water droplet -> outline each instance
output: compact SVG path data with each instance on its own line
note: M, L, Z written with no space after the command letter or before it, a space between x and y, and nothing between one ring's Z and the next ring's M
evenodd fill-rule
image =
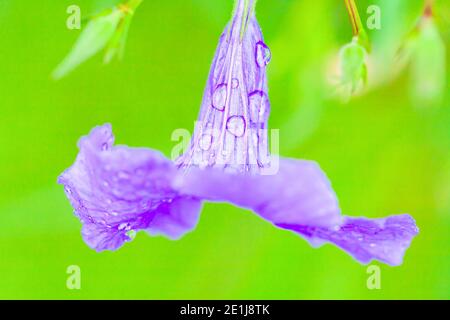
M211 147L213 138L212 137L210 134L204 134L200 139L199 144L200 148L205 151L209 150Z
M373 248L374 247L377 245L374 243L370 243L369 246Z
M243 116L236 116L236 115L228 118L226 126L227 130L232 134L237 137L242 137L244 134L246 129L246 125L245 120Z
M260 68L264 67L270 62L271 58L271 53L269 48L264 42L260 41L256 43L255 54L255 59L256 63Z
M73 193L72 192L71 188L69 186L65 186L64 188L66 193L69 194Z
M118 226L118 230L123 231L121 230L129 231L131 228L129 224L127 223L122 223Z
M216 88L213 94L212 99L212 107L222 112L225 108L226 100L227 89L227 85L225 84L221 84L216 87Z
M253 123L263 122L265 121L265 117L269 111L270 107L269 101L267 95L262 91L256 90L249 94L248 99L250 100L248 101L250 112L250 118Z
M109 147L107 143L103 143L102 148L103 151L105 151L109 149Z
M232 87L233 89L237 89L239 86L239 80L237 78L233 78L232 81Z

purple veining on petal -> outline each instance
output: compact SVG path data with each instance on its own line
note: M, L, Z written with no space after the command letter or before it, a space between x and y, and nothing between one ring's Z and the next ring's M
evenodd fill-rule
M340 213L337 199L328 179L316 163L309 161L282 159L278 173L271 176L247 173L230 173L215 167L201 169L194 167L187 171L178 169L160 153L147 149L113 145L114 138L109 125L94 128L88 136L81 138L79 144L80 152L74 165L60 176L59 180L83 225L82 234L87 244L98 251L119 249L125 242L132 240L136 231L145 230L151 235L163 235L172 239L178 239L197 225L201 208L201 200L224 201L252 210L264 219L281 228L295 232L303 236L313 245L331 242L346 251L362 263L367 263L374 259L393 265L401 264L405 252L418 230L413 219L408 215L391 216L383 219L374 219L343 217Z
M145 148L131 148L123 146L113 146L114 139L110 125L104 125L93 129L89 135L80 139L79 144L80 151L74 164L59 177L58 182L64 185L66 194L73 206L75 213L80 219L83 225L82 233L85 240L89 246L99 251L106 250L115 250L125 242L131 240L133 231L144 230L151 232L156 228L158 232L172 238L180 237L184 233L194 228L200 212L200 201L179 195L177 191L171 187L172 181L178 173L176 167L160 153ZM183 209L183 214L177 212ZM164 220L169 223L163 224Z
M418 233L418 229L412 217L406 214L402 215L395 215L380 219L371 219L363 218L345 217L343 224L330 228L316 227L308 225L276 224L281 228L291 230L303 236L314 245L319 245L325 242L331 242L347 252L360 262L366 264L370 262L374 259L381 261L393 266L399 265L403 262L403 257L412 240Z
M340 223L342 219L337 199L325 174L315 162L290 159L281 159L278 173L274 175L268 175L232 173L227 173L217 168L210 168L200 169L194 168L177 176L172 187L183 194L187 194L202 199L220 202L225 201L254 211L263 218L273 223L280 224L299 224L311 226L333 226Z
M188 193L199 198L220 202L225 201L252 210L266 220L281 228L293 231L304 237L314 246L329 242L334 244L347 252L361 263L368 263L374 259L381 261L393 266L401 264L405 252L418 230L412 217L408 215L400 215L379 219L356 218L346 217L341 215L336 196L326 176L314 162L288 159L281 159L279 172L272 176L266 176L251 174L230 174L214 168L206 169L193 169L174 181L174 188L183 193Z
M263 37L253 11L253 0L247 8L243 1L239 1L234 17L221 36L208 79L197 123L189 149L177 161L177 165L182 168L187 168L195 166L205 167L205 159L208 159L206 166L210 167L225 168L231 172L260 172L261 168L268 162L267 124L270 110L267 94L263 103L256 104L249 99L249 94L256 92L268 92L266 72L266 68L262 68L257 64L262 60L254 60L257 51L266 66L270 59L267 55L270 51L263 41ZM214 136L211 147L206 150L203 146L203 135L206 129L214 131ZM253 129L249 128L252 121L250 116L259 114L262 109L265 113L259 118L259 122L253 125ZM207 124L212 124L212 128L207 128ZM241 33L244 24L246 29Z
M211 148L213 141L213 136L210 134L203 134L199 143L199 145L202 150L207 151Z

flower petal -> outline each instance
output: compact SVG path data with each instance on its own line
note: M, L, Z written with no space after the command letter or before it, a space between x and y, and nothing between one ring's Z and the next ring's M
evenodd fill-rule
M369 263L373 258L391 265L398 265L402 263L403 255L418 231L414 221L409 215L392 216L381 219L354 218L341 216L337 200L328 180L316 163L307 161L282 159L278 173L274 175L242 174L227 173L221 170L213 168L203 169L192 168L177 177L174 181L174 188L183 193L188 193L193 196L212 201L229 202L252 210L278 227L296 232L305 238L314 246L320 245L326 242L331 242L351 254L354 258L362 263Z
M271 175L228 173L216 168L207 168L203 169L191 168L181 173L174 181L174 188L185 194L212 201L224 201L253 210L263 218L277 224L294 224L327 227L341 223L341 217L337 199L326 176L315 162L289 159L281 159L278 173Z
M160 234L165 236L172 240L176 240L182 237L188 230L192 230L196 227L201 209L201 201L192 198L182 197L183 198L178 198L166 204L162 205L158 209L158 213L154 218L150 226L146 230L150 235L155 236Z
M184 168L197 166L201 168L206 167L225 168L229 171L238 172L259 172L269 165L268 136L268 121L270 110L270 104L268 93L266 67L270 60L271 56L269 48L263 41L263 36L254 14L253 1L246 6L244 1L238 1L235 14L221 36L211 68L204 94L200 112L191 143L187 151L177 161L177 165Z
M194 228L198 220L200 208L200 201L179 194L171 187L171 183L177 171L176 167L160 153L152 150L141 148L131 148L123 146L113 146L114 138L112 134L110 125L104 125L93 129L89 135L80 139L79 144L80 151L75 164L61 175L58 181L65 186L66 193L83 225L83 237L89 246L99 251L104 250L114 250L121 246L125 241L131 240L133 232L144 229L151 232L165 235L171 238L178 237ZM185 209L187 214L180 219L180 211Z
M401 265L406 250L410 245L412 240L418 233L418 229L413 218L410 215L405 214L401 215L395 215L380 219L373 219L345 217L344 223L340 226L332 228L324 228L300 225L278 224L280 228L291 230L303 236L314 245L319 245L325 242L333 243L350 254L359 262L366 264L375 259L386 263L393 266Z

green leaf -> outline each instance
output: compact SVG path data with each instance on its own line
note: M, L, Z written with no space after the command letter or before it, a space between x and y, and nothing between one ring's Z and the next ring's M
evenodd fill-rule
M120 9L114 9L108 14L100 15L89 22L83 31L69 54L55 70L52 75L55 80L60 79L72 71L81 64L104 48L113 36L124 14Z

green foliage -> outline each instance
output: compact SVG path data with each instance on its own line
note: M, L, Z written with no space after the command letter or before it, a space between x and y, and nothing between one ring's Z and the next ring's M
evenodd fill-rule
M53 79L59 79L63 77L104 48L113 37L117 30L117 27L125 14L119 9L113 9L110 13L101 15L91 20L84 29L74 46L68 55L56 69L53 73Z
M411 69L410 92L412 100L416 106L425 107L438 105L441 101L445 92L446 82L446 50L445 45L437 27L432 18L427 17L423 19L419 27L416 37L412 40L411 51Z
M104 57L104 63L107 64L111 62L113 58L117 56L120 60L123 58L125 47L129 29L132 21L132 15L126 15L120 22L120 23L110 40L109 40Z
M84 29L71 51L53 73L53 78L57 80L63 77L72 71L84 62L102 50L106 48L104 56L104 63L107 64L111 62L114 57L122 58L124 53L127 36L132 20L135 11L143 1L141 0L129 0L128 2L104 11L100 14L92 18Z

